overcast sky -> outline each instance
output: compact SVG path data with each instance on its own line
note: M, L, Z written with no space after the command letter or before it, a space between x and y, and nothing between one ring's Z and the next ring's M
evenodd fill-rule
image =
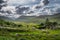
M26 4L31 5L34 4L32 5L40 3L41 0L8 0L8 4L11 5L25 5ZM57 3L60 3L60 0L50 0L48 1L55 3L53 2Z
M1 10L5 12L3 13L0 12L0 16L6 16L6 17L15 18L16 15L16 18L17 18L23 15L26 15L26 16L40 16L40 15L52 15L53 13L60 13L60 0L48 0L49 1L49 3L47 2L47 0L7 0L7 3L8 5L6 7L4 7ZM19 6L17 10L16 7ZM19 5L22 5L22 6L19 6ZM28 6L28 7L25 7L25 6ZM47 3L46 5L45 3ZM43 1L45 1L43 2ZM44 2L46 2L44 3ZM21 14L23 14L21 15Z
M8 1L9 5L23 5L28 4L29 5L36 4L40 2L40 0L10 0Z

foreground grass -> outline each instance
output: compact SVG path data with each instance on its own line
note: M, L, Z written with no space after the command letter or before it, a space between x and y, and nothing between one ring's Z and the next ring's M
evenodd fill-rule
M12 32L10 31L11 32L6 31L2 30L4 31L0 31L0 40L60 40L60 29L58 30L51 30L45 29L47 30L39 30L31 31L19 32L21 31L17 32Z
M39 24L40 25L33 23L23 23L17 22L11 23L13 22L8 22L1 20L0 23L1 27L0 25L0 40L60 40L60 29L59 27L59 29L53 29L55 30L51 29L46 28L48 29L37 29L42 26ZM59 26L60 27L60 26L59 24L57 27ZM2 24L3 24L3 25L2 26Z

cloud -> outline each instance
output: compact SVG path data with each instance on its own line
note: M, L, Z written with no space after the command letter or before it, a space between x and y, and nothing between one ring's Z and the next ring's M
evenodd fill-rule
M22 15L16 14L12 14L4 13L0 13L0 16L9 17L7 18L16 19L18 18Z
M59 4L60 1L58 0L53 0L55 1L49 0L21 0L23 1L19 0L9 0L8 3L8 5L4 7L4 5L2 8L0 12L0 16L3 16L14 19L19 18L21 16L34 16L47 15L52 15L56 13L60 13L60 2ZM0 5L2 5L1 3ZM27 6L27 4L28 4L28 5ZM32 6L32 4L33 4L33 5ZM18 5L20 6L17 6Z
M42 0L39 4L36 4L32 6L25 7L25 6L18 8L19 10L17 10L17 12L19 11L19 14L25 15L24 16L39 16L39 15L52 15L56 13L59 12L59 8L60 8L59 4L56 4L54 3L54 4L50 5L51 4L50 1L47 0L45 1L45 0ZM42 6L42 5L40 5L41 2L45 5ZM44 2L43 2L44 1ZM48 2L47 1L48 1ZM45 2L45 3L44 3ZM25 13L25 14L24 14Z
M43 6L48 4L49 2L49 0L41 0L40 2L40 6L41 4Z
M47 0L41 0L40 3L33 5L32 10L40 9L41 8L49 4L49 1Z
M53 0L49 1L51 0L47 1L49 0L43 0L41 1L40 2L40 3L33 6L32 9L34 12L34 13L38 13L35 15L39 14L37 15L41 14L39 15L52 15L56 13L60 13L59 10L60 12L60 8L59 3L55 3L59 1L54 0L54 2L51 1ZM54 4L51 4L52 3ZM41 5L40 6L40 4L41 4ZM43 5L42 6L42 4L43 4ZM33 13L32 12L32 14L33 14Z
M36 0L32 0L32 2L36 2Z
M0 0L0 11L1 9L1 8L7 5L6 2L6 0Z
M9 0L8 3L10 5L16 5L14 6L19 5L28 5L32 4L30 5L40 2L37 0Z
M15 13L15 9L16 10L14 6L7 6L5 7L4 7L0 10L2 11L6 11L4 12L12 11L10 12Z
M17 11L16 9L17 14L23 14L30 10L30 7L23 6L19 6L17 9L16 7Z
M5 6L7 7L3 7L0 12L0 16L4 16L10 18L15 19L21 16L22 15L17 14L16 11L15 7L13 6Z

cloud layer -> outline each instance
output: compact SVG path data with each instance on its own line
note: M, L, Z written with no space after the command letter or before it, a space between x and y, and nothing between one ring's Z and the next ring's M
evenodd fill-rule
M60 13L60 5L59 7L60 3L60 0L52 0L54 1L50 0L21 0L23 1L19 0L10 0L7 2L7 6L3 6L1 10L0 11L0 16L3 16L14 19L19 18L21 16L34 16L47 15L52 15L56 13ZM0 3L0 5L1 5L1 4Z

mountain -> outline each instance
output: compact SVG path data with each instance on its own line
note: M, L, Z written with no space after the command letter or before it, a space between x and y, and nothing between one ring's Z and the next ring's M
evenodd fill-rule
M55 19L60 19L60 13L56 14L51 17L57 18Z
M56 13L58 14L50 15L41 15L36 18L54 18L52 19L57 18L55 19L60 19L60 13Z
M9 18L4 16L0 16L0 19L7 20L12 20Z

